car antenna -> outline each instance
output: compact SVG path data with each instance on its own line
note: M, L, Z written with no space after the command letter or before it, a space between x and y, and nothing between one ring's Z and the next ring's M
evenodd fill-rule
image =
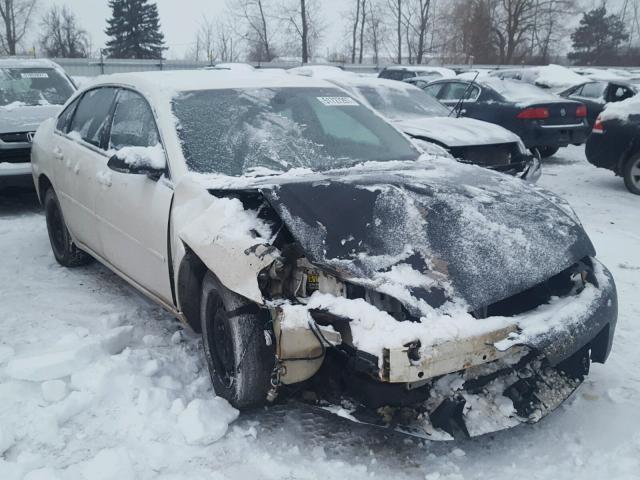
M475 82L481 72L477 71L473 79L467 86L467 87L463 93L463 95L454 106L450 112L448 116L450 117L456 111L456 118L459 118L462 104L466 99L471 90L471 88Z

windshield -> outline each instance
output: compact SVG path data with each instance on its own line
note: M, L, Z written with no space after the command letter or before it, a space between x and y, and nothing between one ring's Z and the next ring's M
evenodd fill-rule
M448 116L449 112L446 108L435 99L421 90L412 88L404 89L400 89L385 87L356 87L356 89L368 102L374 108L390 119L402 120L408 117L441 116Z
M11 106L62 105L73 94L74 89L70 82L57 70L50 68L0 68L0 106Z
M229 89L183 92L173 100L173 111L179 121L178 131L187 165L191 171L239 176L254 171L260 172L266 170L281 172L298 167L320 171L351 166L366 161L413 160L418 158L418 152L399 132L340 90L331 88L262 88L258 89Z

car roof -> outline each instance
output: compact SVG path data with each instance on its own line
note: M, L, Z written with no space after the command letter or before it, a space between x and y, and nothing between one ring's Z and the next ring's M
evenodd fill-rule
M9 57L0 59L0 68L52 68L62 70L62 68L56 63L50 60L46 59L20 58L18 57Z
M305 76L317 79L323 79L340 86L356 88L360 87L389 88L396 90L416 90L420 91L420 89L406 82L400 82L395 80L385 79L377 77L365 77L352 72L342 70L335 67L313 66L297 67L289 70L290 74Z
M269 72L268 70L240 71L222 69L218 70L192 70L121 73L102 76L90 86L94 88L98 86L117 85L129 86L152 96L169 94L172 98L177 92L204 90L241 88L312 87L336 87L319 79L309 78L293 75L288 75L281 72Z
M385 70L402 70L418 72L430 72L451 73L455 74L454 70L444 67L431 66L421 65L394 65L386 67L385 66Z

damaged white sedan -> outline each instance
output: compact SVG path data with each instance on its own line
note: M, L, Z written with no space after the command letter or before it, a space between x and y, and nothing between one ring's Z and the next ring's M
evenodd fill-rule
M41 125L33 144L33 176L44 208L53 254L62 265L76 267L96 258L202 335L215 392L237 407L248 408L289 397L298 397L365 422L387 425L432 438L480 434L539 419L566 399L585 377L591 362L605 362L610 351L617 318L617 294L610 274L595 258L595 250L571 208L552 194L491 171L419 152L404 135L338 88L321 80L256 72L197 71L109 76L72 98L58 118Z

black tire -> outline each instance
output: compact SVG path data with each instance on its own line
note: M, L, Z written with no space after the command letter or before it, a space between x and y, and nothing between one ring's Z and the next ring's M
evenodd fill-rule
M628 190L633 194L640 195L640 154L636 154L636 155L628 160L625 164L623 168L623 176L625 184Z
M44 198L44 205L47 229L53 253L58 263L63 266L71 268L86 265L92 262L92 257L88 254L75 246L68 231L59 202L53 188L49 188L46 192Z
M542 159L550 158L551 157L557 153L559 149L559 147L551 147L547 146L545 147L536 147Z
M271 387L271 374L275 365L275 352L274 341L267 342L265 333L268 323L269 313L260 309L253 303L225 288L210 271L203 279L200 317L205 355L214 389L217 395L225 399L236 408L245 410L265 405L268 391Z

